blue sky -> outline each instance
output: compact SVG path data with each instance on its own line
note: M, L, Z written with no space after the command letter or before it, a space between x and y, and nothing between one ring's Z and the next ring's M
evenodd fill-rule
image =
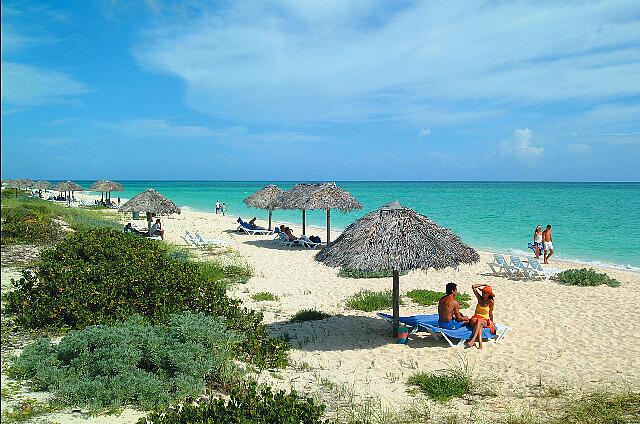
M335 180L469 180L636 181L640 179L640 11L639 1L593 2L308 1L302 0L249 2L77 1L61 2L2 1L2 178L66 179Z

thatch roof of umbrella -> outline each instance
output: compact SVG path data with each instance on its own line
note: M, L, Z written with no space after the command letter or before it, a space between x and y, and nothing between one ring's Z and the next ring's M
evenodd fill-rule
M65 192L70 191L68 192L77 191L82 191L84 190L82 186L74 182L67 180L68 181L61 182L55 185L53 189L53 190L62 192L64 191Z
M249 196L243 200L244 203L251 207L262 209L267 209L269 213L269 224L268 229L271 230L272 221L272 217L273 203L275 200L283 191L275 185L268 185Z
M456 267L461 264L471 264L479 261L479 255L474 249L462 242L460 238L448 229L440 226L433 221L409 208L405 208L398 202L392 202L352 223L338 238L315 255L317 260L331 267L340 267L368 272L377 271L393 271L393 302L394 332L397 328L399 313L399 273L417 269L426 270L430 268L441 269L448 267Z
M305 210L313 210L322 209L327 211L327 241L330 241L330 209L337 209L345 213L350 212L356 209L362 209L362 205L353 195L337 186L335 182L328 182L317 184L301 183L276 198L273 204L275 208L286 209L299 209L303 210L303 235L305 231Z
M181 212L174 202L165 197L154 189L148 189L136 195L128 201L123 204L118 210L120 212L146 212L149 233L151 236L151 223L153 215L167 215Z
M97 181L90 186L89 190L94 191L106 192L117 191L124 191L124 187L120 184L116 182L105 180Z
M8 187L12 188L23 189L28 189L32 187L34 183L35 182L29 179L16 179L14 180L9 180L7 183Z
M36 181L32 186L33 189L38 190L45 190L49 189L52 185L50 182L46 181Z

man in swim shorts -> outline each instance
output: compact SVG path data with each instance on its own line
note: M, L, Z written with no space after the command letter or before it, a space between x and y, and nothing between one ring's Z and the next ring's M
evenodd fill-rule
M459 310L459 304L456 298L457 293L458 293L456 284L452 282L446 285L446 295L439 300L438 307L438 312L439 316L438 323L438 327L439 327L451 330L459 329L469 321L469 318L461 314Z
M552 234L551 225L547 225L545 229L542 234L543 235L544 257L544 264L548 264L548 259L554 254L553 247Z

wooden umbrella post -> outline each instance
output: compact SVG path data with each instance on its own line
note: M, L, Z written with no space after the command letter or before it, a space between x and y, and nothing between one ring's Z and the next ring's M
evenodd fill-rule
M330 209L327 209L327 235L326 242L329 243L330 241Z
M399 273L397 270L393 270L392 274L393 276L392 300L393 314L393 335L396 339L398 335L399 317Z
M148 235L151 236L152 217L152 213L150 212L146 212L147 221L148 225Z
M306 210L304 209L302 209L302 234L305 235L306 235Z
M269 217L268 230L271 231L272 227L272 209L269 209Z

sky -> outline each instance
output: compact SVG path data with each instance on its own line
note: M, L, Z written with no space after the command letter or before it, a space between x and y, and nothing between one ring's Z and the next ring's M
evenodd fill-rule
M2 1L1 178L151 180L379 180L640 181L640 1L463 1L322 1L144 1L86 0L48 2Z

